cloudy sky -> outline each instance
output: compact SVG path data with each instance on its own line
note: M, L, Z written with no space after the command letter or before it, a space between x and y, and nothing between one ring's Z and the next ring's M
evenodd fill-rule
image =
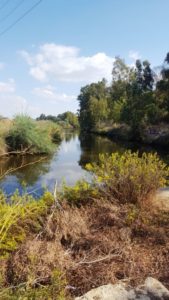
M17 113L27 113L35 118L42 113L56 115L67 110L76 111L78 107L77 96L82 86L106 78L109 82L111 78L111 73L114 57L118 55L125 59L128 64L132 64L137 58L148 59L154 67L160 65L169 49L168 37L169 15L169 0L69 0L44 0L30 13L19 22L10 28L23 14L36 4L39 0L0 0L0 115L11 117Z

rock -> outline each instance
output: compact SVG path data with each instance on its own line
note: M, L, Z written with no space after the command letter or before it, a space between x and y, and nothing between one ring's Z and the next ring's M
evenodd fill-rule
M169 291L157 280L153 278L149 277L145 281L144 285L138 286L138 287L134 289L127 287L127 285L123 283L116 284L114 285L110 284L99 287L92 290L87 293L83 296L75 298L75 300L169 300Z
M157 208L160 210L164 211L169 212L169 188L167 187L168 188L159 189L156 193L154 197L153 202L152 204Z

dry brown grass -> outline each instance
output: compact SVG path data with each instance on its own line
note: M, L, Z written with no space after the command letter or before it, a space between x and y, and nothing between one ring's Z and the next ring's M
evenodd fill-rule
M61 210L54 210L48 217L44 225L44 229L38 235L34 235L21 245L19 249L15 252L2 264L6 279L5 286L16 285L22 282L28 282L32 285L38 279L43 284L49 284L52 270L59 269L65 274L71 295L80 295L94 287L123 280L134 286L144 281L147 276L151 276L157 278L169 288L169 216L164 220L162 215L155 215L155 211L150 217L149 211L152 207L148 207L142 211L138 211L134 206L130 207L125 204L122 205L99 201L81 208L71 207L65 204Z

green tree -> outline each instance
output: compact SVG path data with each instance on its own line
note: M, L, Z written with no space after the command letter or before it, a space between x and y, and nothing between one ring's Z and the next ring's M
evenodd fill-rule
M156 105L156 100L154 96L153 87L154 83L153 72L148 61L144 61L143 63L139 60L137 60L136 63L134 80L130 82L127 86L127 100L124 106L122 113L122 119L130 125L132 129L134 137L139 139L141 134L142 128L152 121L153 119L155 120L157 116Z
M157 83L156 96L158 100L159 105L161 109L162 111L163 109L163 113L164 117L166 114L167 118L167 122L169 119L169 53L167 53L166 58L165 58L161 73L161 81L160 79Z
M80 105L79 116L80 126L82 130L91 130L96 127L97 122L101 120L106 118L106 115L108 115L107 107L108 90L106 86L106 82L103 78L103 80L97 83L93 83L91 84L81 88L80 95L78 96L78 100Z
M132 81L135 75L134 72L133 68L131 68L125 64L125 61L118 57L117 56L113 65L112 76L112 83L110 89L109 105L110 113L110 119L114 120L116 122L121 120L121 112L125 103L127 99L127 88L128 84Z

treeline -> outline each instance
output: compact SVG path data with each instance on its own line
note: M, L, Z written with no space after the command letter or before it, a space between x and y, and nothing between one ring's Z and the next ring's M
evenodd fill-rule
M139 138L143 129L150 125L153 125L161 123L169 123L169 53L168 53L161 67L161 71L157 75L148 61L137 60L134 67L128 66L122 58L117 57L113 65L112 74L112 82L109 86L104 78L102 81L82 87L78 99L80 105L79 116L80 126L82 130L90 131L100 129L98 128L107 124L112 125L116 123L129 125L131 129L133 137Z
M63 127L68 128L77 128L79 127L79 123L77 114L73 113L74 112L67 111L67 112L60 114L56 116L50 115L41 114L40 117L37 118L37 121L43 120L47 120L51 121L55 123L57 123Z

